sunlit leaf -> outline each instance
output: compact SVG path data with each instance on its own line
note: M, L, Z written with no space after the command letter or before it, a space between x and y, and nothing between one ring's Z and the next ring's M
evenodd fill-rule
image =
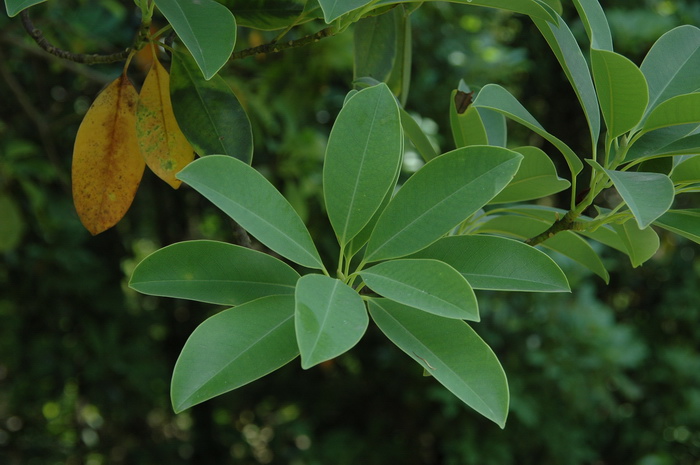
M365 257L368 262L403 256L417 251L433 242L475 212L491 199L511 180L518 168L522 155L499 147L476 146L458 149L433 159L411 177L401 188L381 215L369 240Z
M234 48L236 37L236 21L230 10L214 0L155 0L155 3L194 58L205 79L211 79L229 59Z
M322 275L310 274L301 278L297 284L295 295L295 329L302 360L302 367L306 369L337 356L349 350L361 339L367 328L369 321L365 305L358 293L341 281Z
M394 187L394 175L399 168L402 156L402 133L398 107L395 99L385 83L363 90L349 99L336 119L329 138L323 170L324 197L329 219L342 246L352 238L370 221L388 192Z
M115 225L127 212L134 198L145 168L145 163L138 146L136 130L136 112L138 101L138 95L129 79L123 74L104 89L95 100L84 117L76 136L73 154L72 171L72 188L75 207L82 223L93 235L101 232Z
M285 365L299 354L294 329L294 296L271 296L259 299L214 315L199 325L187 340L176 363L171 384L171 399L174 410L177 414L190 407L249 383Z
M418 363L439 382L466 404L503 428L507 417L509 404L509 391L505 373L493 351L464 321L436 316L386 299L371 299L369 305L371 316L382 332L403 351Z
M281 255L297 263L310 268L324 269L320 257L306 227L294 209L278 190L255 169L233 157L212 155L197 160L190 164L178 174L178 178L189 184L237 222L261 242Z
M457 271L449 265L441 261L430 259L402 259L384 262L359 272L363 280L376 293L391 300L440 316L475 321L479 321L478 304L472 288L464 277Z
M170 96L169 75L165 69L156 58L151 69L147 75L139 96L139 102L137 110L137 135L140 149L149 168L159 177L176 189L180 186L181 182L174 175L194 159L194 150L185 137L178 125L173 112Z
M130 287L144 294L186 299L224 305L239 305L264 296L273 295L293 294L299 274L286 264L268 254L235 245L214 241L201 240L177 243L163 248L146 257L135 269L129 283Z
M591 63L593 75L602 113L609 133L608 137L612 138L617 137L633 128L642 118L648 102L648 90L645 77L636 65L626 57L611 51L591 49Z
M428 247L407 258L429 258L442 261L448 264L464 276L474 289L517 291L550 292L569 292L568 282L563 272L549 256L537 249L518 241L496 236L476 235L474 236L452 236L441 239Z
M174 53L171 71L170 90L174 114L181 129L200 156L216 154L233 156L247 163L251 162L253 151L253 142L251 124L244 110L233 92L221 76L215 76L208 81L204 80L192 58L185 53Z

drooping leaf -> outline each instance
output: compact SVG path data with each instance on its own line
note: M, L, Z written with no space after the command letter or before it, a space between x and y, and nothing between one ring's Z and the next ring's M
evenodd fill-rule
M397 31L395 15L401 13L400 8L394 8L388 12L380 15L365 17L356 22L353 32L354 36L354 79L365 77L371 77L380 82L387 82L397 58Z
M380 217L367 245L365 260L369 262L403 256L417 251L433 242L475 212L491 199L511 180L518 168L522 155L499 147L476 146L458 149L433 159L411 177L396 194Z
M229 59L235 46L236 36L236 21L230 10L221 4L213 0L155 0L156 7L161 11L192 55L205 79L210 80Z
M581 19L587 34L591 43L591 48L601 50L613 51L612 39L609 25L603 9L597 0L574 0L574 5Z
M513 150L524 156L519 169L512 181L495 197L488 203L492 204L501 203L509 203L536 199L560 192L570 187L570 181L558 177L555 166L547 154L537 147L520 147Z
M242 226L262 243L281 255L299 264L311 268L324 269L320 257L306 227L294 209L276 188L255 169L233 157L213 155L196 160L179 173L178 177L203 195Z
M379 207L389 190L393 188L394 176L401 162L402 152L402 133L398 107L395 99L385 84L362 90L351 98L342 109L335 122L329 138L323 170L324 196L330 222L342 246L350 240L368 223Z
M608 137L613 138L617 137L633 128L640 121L648 103L648 90L645 77L636 65L624 56L611 51L591 49L591 63L594 80L598 95L600 106L608 131Z
M537 249L515 240L494 236L476 235L474 236L452 236L441 239L424 249L408 257L439 260L451 266L465 277L474 289L514 291L549 292L569 292L568 282L563 272L549 256Z
M527 127L553 144L564 156L573 176L579 173L583 169L583 164L576 154L563 142L546 131L540 124L517 100L514 96L501 86L494 84L489 84L482 88L473 104L476 107L489 109L501 113L507 117Z
M238 100L221 76L214 76L209 82L203 79L191 57L184 53L174 53L171 70L170 91L174 114L181 129L200 156L216 154L233 156L247 163L251 162L253 151L253 142L251 124L244 110Z
M426 163L438 155L432 145L430 141L414 118L405 110L401 107L400 114L401 124L404 132Z
M123 73L99 94L85 115L76 136L73 154L72 171L72 188L75 207L81 222L93 235L97 234L115 225L127 212L134 198L145 168L145 163L138 146L136 130L136 110L138 102L138 95L129 79Z
M369 304L371 317L386 336L404 352L418 363L439 382L466 404L503 428L507 417L509 404L509 392L506 376L496 356L487 344L463 321L436 316L386 299L372 299Z
M684 160L676 166L674 167L670 177L674 184L678 184L695 183L700 182L700 155L695 155Z
M690 25L682 25L667 32L658 39L647 54L640 67L646 78L649 89L649 102L646 110L647 114L658 105L672 97L698 90L697 71L700 67L700 29Z
M660 244L658 236L650 226L644 229L640 229L635 222L627 221L622 224L610 224L621 239L625 246L626 252L629 257L633 267L638 267L652 257L658 249Z
M592 247L585 240L571 231L563 231L542 242L539 246L555 251L571 259L598 275L607 283L609 279L609 275L598 255ZM479 225L478 232L504 235L521 239L528 239L534 237L547 230L553 224L549 221L516 215L499 215L491 218Z
M696 124L700 123L700 92L694 92L675 96L659 104L655 109L651 111L646 120L642 129L645 132L669 126L688 124L692 123Z
M592 146L597 146L600 130L600 113L597 96L588 65L575 38L567 25L561 17L556 17L556 23L533 17L533 21L549 44L574 90L582 107L587 120L591 136Z
M35 5L43 2L47 0L5 0L5 4L7 13L9 17L14 17L22 11L34 5Z
M369 321L365 305L357 292L339 280L316 274L310 274L301 278L297 285L295 296L295 324L297 341L300 349L302 367L306 369L337 356L351 349L362 337L368 327Z
M171 402L176 413L251 382L285 365L299 354L294 331L294 296L264 297L214 315L198 326L186 342L176 363L171 384Z
M605 170L606 174L610 177L617 190L635 217L640 229L645 228L669 209L673 201L674 193L673 183L667 175L656 173L628 172Z
M151 70L147 75L139 96L139 101L137 111L137 134L140 150L149 168L159 177L176 189L180 186L181 182L174 175L194 159L194 150L185 137L178 125L173 112L170 96L169 74L155 57Z
M426 312L445 317L475 321L479 321L478 304L472 288L464 277L457 271L449 265L441 261L430 259L403 259L383 262L359 273L365 283L378 294L399 303L413 307Z
M306 3L312 3L305 0L226 0L224 3L233 13L239 26L262 30L271 30L282 29L298 23L299 16L303 13Z
M700 209L690 209L686 210L670 210L655 221L654 224L680 235L696 243L700 244Z
M135 269L129 283L130 287L144 294L185 299L217 304L235 306L269 295L278 295L293 294L299 274L286 264L268 254L235 245L206 240L199 240L178 243L165 247L146 257Z

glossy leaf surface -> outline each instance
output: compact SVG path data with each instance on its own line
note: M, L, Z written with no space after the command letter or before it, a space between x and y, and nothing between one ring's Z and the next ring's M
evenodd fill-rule
M306 227L296 212L286 199L255 169L235 158L214 155L196 160L179 173L178 177L203 195L264 244L281 255L301 265L311 268L323 269L320 257Z
M566 292L570 290L567 279L559 267L549 256L537 249L518 241L496 236L475 235L471 236L452 236L441 239L428 247L408 257L411 258L429 258L445 262L463 275L474 289L492 290L545 292Z
M394 175L399 168L402 156L402 133L398 107L395 99L385 83L363 90L349 99L338 116L331 132L326 152L323 173L324 196L329 219L342 246L351 239L368 223L379 207L386 195L394 185Z
M95 235L115 225L127 212L135 196L145 168L145 163L139 149L136 131L136 112L138 101L138 95L132 83L125 75L121 75L99 94L85 115L76 135L72 165L72 189L75 208L82 223L91 234Z
M365 283L378 294L394 301L440 316L475 321L479 321L478 304L472 288L464 277L457 271L449 265L441 261L430 259L403 259L384 262L362 271L360 275Z
M199 325L187 340L176 363L171 384L171 399L174 410L177 414L190 407L249 383L283 366L299 354L294 331L294 296L271 296L259 299L214 315Z
M171 71L170 90L174 114L182 131L200 156L216 154L233 156L247 163L251 162L253 151L253 142L251 124L244 110L233 92L221 76L215 76L208 81L202 78L193 59L185 53L174 53Z
M403 256L417 251L433 242L475 212L496 195L512 178L517 171L522 156L509 150L497 147L477 146L458 149L433 159L411 177L396 194L380 217L367 245L365 260L369 262Z
M177 243L163 248L146 257L135 269L129 283L130 287L144 294L185 299L231 306L238 305L269 295L293 294L299 274L286 264L270 255L240 246L215 241L199 240Z
M386 336L404 352L418 363L432 376L461 400L475 410L503 428L507 417L509 404L509 391L505 373L491 348L463 321L436 316L386 299L372 299L369 304L371 317Z
M633 128L641 119L648 103L648 90L644 76L634 63L625 57L614 52L603 50L591 49L591 64L602 113L611 139L617 137Z
M619 193L634 215L640 228L645 228L669 209L673 201L674 193L673 183L668 176L658 173L626 172L605 170L606 174L610 177Z
M357 292L339 280L322 275L311 274L303 277L298 282L295 294L295 331L301 355L301 366L306 369L324 361L331 359L351 349L363 336L367 328L369 321L364 302Z
M146 78L139 95L139 102L137 112L137 133L140 150L149 168L160 178L177 190L181 183L175 176L180 170L194 160L194 150L178 126L172 107L170 97L169 74L156 58Z
M493 199L488 203L492 204L501 203L509 203L536 199L560 192L570 187L570 182L558 176L554 165L549 156L538 148L529 146L512 149L524 156L519 169L511 182Z
M234 48L236 37L236 21L230 10L221 4L213 0L155 0L157 7L161 11L192 55L205 79L210 80L228 60Z

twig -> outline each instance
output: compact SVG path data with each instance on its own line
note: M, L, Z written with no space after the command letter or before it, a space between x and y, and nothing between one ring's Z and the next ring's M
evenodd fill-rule
M568 230L582 230L582 223L574 221L579 215L580 213L573 211L569 211L565 216L557 220L545 231L538 235L526 240L525 243L532 246L540 244L558 233Z
M59 48L49 42L44 36L42 31L34 26L27 9L20 13L23 26L27 32L41 48L51 54L63 59L86 64L111 63L123 61L127 58L133 49L139 49L143 47L150 27L150 22L142 22L137 37L132 46L120 52L112 54L78 54L65 50Z
M324 38L330 37L335 35L336 31L334 27L327 27L314 34L303 37L299 39L278 43L273 41L269 43L239 51L232 54L231 60L235 60L258 54L275 53L291 48L299 47L311 44L319 41Z
M245 229L237 222L232 220L233 224L233 232L235 241L237 244L247 248L252 248L252 243L250 237Z

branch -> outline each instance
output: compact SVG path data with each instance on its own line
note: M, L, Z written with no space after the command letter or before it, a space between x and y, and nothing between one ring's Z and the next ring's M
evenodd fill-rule
M558 219L545 231L538 235L526 240L525 243L532 246L540 244L558 233L568 230L582 230L582 224L574 220L581 214L573 209L567 213L563 218Z
M22 24L27 32L41 48L51 54L63 59L85 64L112 63L126 60L130 53L134 50L139 50L145 43L145 39L150 29L150 21L141 23L137 36L132 46L120 52L112 54L78 54L61 49L50 43L43 34L41 30L35 27L29 15L28 10L24 9L21 13Z
M286 49L304 46L320 41L321 39L335 35L336 31L334 27L328 27L313 34L298 39L280 43L272 42L255 47L250 48L239 51L232 54L231 60L235 60L258 54L276 53Z

